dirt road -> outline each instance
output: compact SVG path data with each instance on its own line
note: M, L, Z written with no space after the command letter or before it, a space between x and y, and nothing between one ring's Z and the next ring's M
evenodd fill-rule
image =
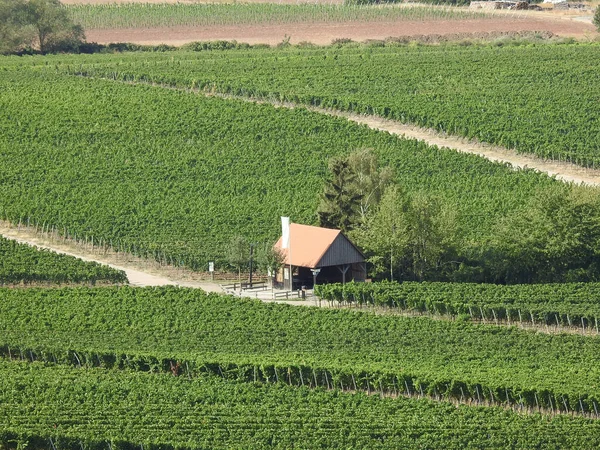
M339 117L343 117L351 121L401 136L422 140L429 144L462 152L477 154L490 160L509 163L516 168L531 168L550 174L561 180L592 185L600 185L600 170L585 169L572 164L541 160L532 156L520 155L513 151L495 146L473 142L454 136L443 135L437 132L373 116L365 116L320 108L308 107L313 111ZM164 268L153 266L146 261L126 255L103 252L97 249L89 248L45 235L24 228L18 229L5 222L0 222L0 235L21 242L80 258L86 261L94 261L125 271L131 284L135 286L152 286L173 285L197 288L210 292L223 292L220 285L207 281L189 279L185 274L172 268ZM260 103L270 103L277 107L295 108L300 106L287 103L275 103L245 98L239 98L244 101ZM196 91L196 95L210 95L203 92ZM219 95L225 98L232 97Z
M131 285L140 287L172 285L187 287L200 288L208 292L223 292L220 285L206 281L191 281L173 276L174 270L161 270L140 259L134 258L129 255L120 255L113 253L101 253L98 249L88 248L81 245L50 237L45 234L41 234L29 229L12 227L6 222L0 221L0 234L6 238L58 253L76 257L85 261L97 262L125 272Z
M570 163L551 160L544 160L537 157L518 153L509 149L484 143L469 141L461 137L443 134L434 130L419 127L375 116L369 116L316 107L277 102L218 94L209 94L195 90L200 95L216 96L228 99L234 99L262 104L266 103L274 106L292 109L302 107L312 111L337 117L342 117L359 124L363 124L373 129L388 132L395 135L424 141L428 144L465 153L476 154L492 161L508 163L515 168L529 168L551 175L562 181L593 186L600 186L600 169L589 169Z
M523 154L519 154L512 150L488 144L472 142L459 137L442 134L434 130L430 130L372 116L365 116L321 109L314 109L317 111L346 118L354 122L367 125L371 128L388 132L397 135L424 141L430 145L435 145L439 147L444 147L461 152L476 154L493 161L509 163L516 168L529 168L543 172L567 182L581 183L593 186L600 186L600 169L588 169L569 163L550 160L544 160L536 157Z

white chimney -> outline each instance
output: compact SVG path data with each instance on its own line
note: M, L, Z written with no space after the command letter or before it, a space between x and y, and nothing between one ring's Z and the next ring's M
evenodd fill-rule
M285 249L289 248L290 244L290 218L288 217L281 217L282 229L282 249Z

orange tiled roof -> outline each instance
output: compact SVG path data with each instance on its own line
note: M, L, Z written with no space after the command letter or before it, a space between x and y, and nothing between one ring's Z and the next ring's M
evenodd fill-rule
M290 245L288 249L281 249L282 237L277 242L274 247L280 249L285 257L284 264L289 265L312 268L316 267L323 256L341 232L340 230L324 228L306 225L290 223ZM291 249L291 262L290 259L290 251Z

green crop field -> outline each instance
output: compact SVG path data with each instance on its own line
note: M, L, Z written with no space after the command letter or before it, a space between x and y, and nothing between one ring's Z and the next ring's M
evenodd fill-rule
M469 318L494 321L503 321L536 325L571 326L598 331L600 283L576 283L515 285L511 286L488 284L452 283L418 283L410 282L398 283L382 282L380 283L357 283L318 285L316 293L328 301L353 305L387 306L404 310L449 315L462 315Z
M105 449L124 450L139 448L152 449L297 449L337 448L388 449L438 448L453 449L503 448L586 449L600 446L600 421L560 416L524 415L502 409L462 406L419 400L350 394L280 385L242 384L224 381L214 377L187 378L161 374L135 373L0 361L0 444L12 448L18 444L35 449L80 450Z
M220 4L216 3L198 4L132 4L123 5L113 4L68 6L68 12L73 21L90 30L95 29L190 26L232 25L253 24L281 24L314 22L319 23L354 22L446 20L485 19L499 16L486 12L471 11L467 9L437 6L404 5L400 7L393 7L388 5L368 6L353 6L303 3L295 5L271 3L256 4L246 3Z
M569 45L526 45L518 47L464 47L456 45L436 47L389 46L382 48L349 47L295 50L256 50L226 53L210 53L159 55L124 55L73 60L69 68L70 72L129 80L145 81L217 91L230 94L294 102L381 116L511 148L543 158L569 161L594 168L600 163L600 88L596 80L600 67L600 46L596 44Z
M507 273L515 265L535 279L596 279L599 202L598 189L562 183L546 175L398 137L303 108L278 108L268 103L283 101L383 116L513 148L521 152L593 166L598 164L600 106L598 44L530 46L333 46L325 48L259 48L219 51L6 57L0 60L0 218L67 238L203 271L210 260L227 269L226 245L237 234L256 244L273 243L279 234L279 216L291 216L294 222L313 224L331 158L367 148L389 167L406 200L423 195L452 214L446 230L456 242L451 257L465 278L492 271L493 279L515 282ZM597 285L491 286L444 284L376 284L324 288L323 294L333 302L368 303L461 316L455 321L272 304L178 288L91 287L0 289L0 449L155 450L226 448L503 448L598 448L600 405L600 337L592 335L548 333L470 322L468 317L578 326L597 329ZM39 273L52 277L80 274L77 262L0 241L1 271L22 282ZM343 10L308 6L281 12L282 21ZM170 11L143 6L136 21L185 20L148 11ZM260 21L262 17L234 4L223 13ZM104 12L97 24L110 23L115 6L70 10ZM245 99L206 96L204 90ZM379 14L378 10L354 9L357 14ZM206 20L199 8L190 20ZM247 98L266 99L268 104L248 103ZM80 266L86 277L97 269ZM139 11L131 5L120 11Z
M40 250L25 244L21 244L4 238L0 236L0 285L33 284L45 283L43 284L88 283L92 284L99 283L126 283L127 279L124 272L92 262L86 262L71 256L61 255L44 250Z
M164 88L71 76L52 73L77 63L98 61L98 57L9 59L0 74L3 89L0 93L1 122L0 163L3 168L0 216L13 222L45 224L68 238L92 240L99 245L179 265L202 269L210 259L225 266L223 247L235 233L255 242L274 242L279 233L278 216L288 215L300 223L315 223L319 192L322 188L328 158L362 148L372 148L379 155L381 164L393 166L398 181L407 192L424 192L436 196L457 213L457 232L466 237L462 252L481 252L480 246L493 234L498 221L508 214L526 207L541 193L567 192L566 186L534 171L518 170L474 156L441 149L371 130L344 120L300 109L284 110L270 106L213 98ZM145 63L142 57L124 56L124 68L136 61L141 75L157 67L155 56ZM246 53L214 52L218 62L246 60ZM161 61L169 68L172 56L163 55ZM106 56L107 65L116 64L116 56Z
M210 373L238 381L286 382L292 385L382 391L388 393L425 394L447 398L466 399L595 414L600 406L600 338L571 335L553 335L500 327L392 316L379 316L368 313L271 304L175 288L139 289L123 287L116 288L0 290L0 345L4 356L70 364L169 372L178 361L181 374L192 375Z

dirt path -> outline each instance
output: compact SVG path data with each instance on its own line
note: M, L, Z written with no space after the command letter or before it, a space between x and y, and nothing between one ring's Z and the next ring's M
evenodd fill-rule
M430 145L466 153L476 154L492 161L508 163L515 168L529 168L551 175L562 181L593 186L600 186L600 169L588 169L571 163L540 159L534 156L519 154L515 151L506 148L484 143L471 141L457 136L447 135L434 130L411 125L375 116L362 115L335 110L301 105L226 95L205 93L195 90L196 93L228 99L233 99L264 104L270 104L276 107L293 108L302 107L314 112L345 118L350 121L381 131L386 131L392 134L423 141Z
M0 221L0 233L3 237L61 254L72 256L86 261L100 263L125 272L131 285L140 287L173 285L185 287L200 288L208 292L223 292L221 286L209 281L189 280L186 272L173 269L161 269L153 263L127 255L108 252L90 246L86 246L43 233L37 233L32 229L11 227L7 222Z
M600 185L600 170L586 169L572 164L543 160L530 156L520 155L513 151L500 147L469 141L460 137L444 135L435 131L421 128L373 116L365 116L321 108L308 107L309 110L346 119L360 124L364 124L374 129L386 131L396 135L421 140L429 144L462 152L477 154L490 160L508 163L517 168L530 168L553 175L560 180L591 185ZM138 286L152 286L175 285L185 287L200 288L208 292L224 292L220 285L213 282L195 279L191 272L174 268L159 266L155 263L128 255L108 252L94 247L88 247L62 239L47 233L43 234L23 227L17 228L6 222L0 221L0 235L13 240L79 258L85 261L94 261L126 272L131 285ZM276 107L293 108L305 106L291 104L205 93L200 91L193 91L199 95L214 95L228 99L234 99L257 103L269 103ZM308 304L303 302L281 300L277 303ZM160 86L164 88L175 89L167 86Z
M318 302L310 293L306 300L296 299L273 299L271 291L253 292L226 291L221 285L213 282L201 280L190 280L191 272L178 270L168 267L158 267L155 263L128 255L105 252L102 250L56 237L23 227L17 228L4 221L0 221L0 235L18 242L59 253L75 257L85 261L101 263L125 272L131 285L137 287L165 286L170 285L201 289L207 292L230 294L243 298L259 300L266 303L276 303L308 307L320 307L326 309L342 309L369 314L386 315L393 315L403 317L427 317L434 320L446 321L455 320L448 316L376 307L358 307L354 305L344 305L330 304L326 301ZM576 327L552 326L533 324L486 320L473 323L482 323L491 326L506 327L515 326L524 330L535 331L546 334L559 334L563 333L590 336L598 336L597 330L591 326L585 329Z
M600 169L589 169L571 163L552 160L546 160L530 155L520 154L513 150L490 144L468 140L459 136L449 135L433 130L382 118L377 116L362 115L336 110L284 102L274 101L216 93L211 93L195 89L176 88L171 86L139 82L122 82L126 84L146 84L162 88L183 91L203 95L260 104L269 104L275 107L292 109L297 108L304 108L311 111L336 117L341 117L353 122L364 125L376 130L385 131L394 135L423 141L429 145L433 145L450 150L478 155L492 161L510 164L514 169L533 169L555 177L559 180L592 186L600 186Z
M600 169L587 169L571 163L540 159L534 156L519 154L512 150L489 144L470 141L460 137L443 134L434 130L403 124L399 122L372 116L365 116L316 108L309 109L340 117L344 117L354 122L367 125L371 128L389 132L396 135L421 140L429 144L447 148L461 152L479 155L489 160L511 164L514 168L529 168L543 172L567 182L583 183L587 185L600 186Z

